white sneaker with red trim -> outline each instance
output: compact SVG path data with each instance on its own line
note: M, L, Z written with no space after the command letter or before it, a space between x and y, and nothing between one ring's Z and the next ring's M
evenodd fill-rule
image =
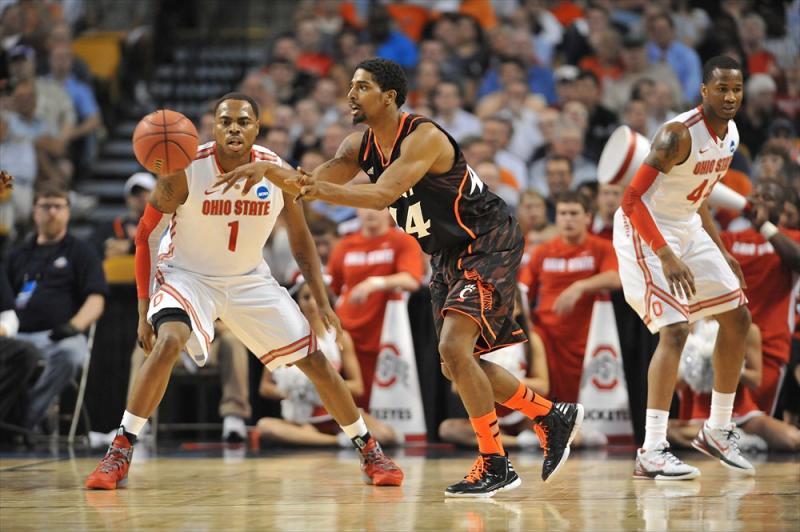
M735 425L731 423L725 427L717 429L710 429L706 423L692 442L692 446L696 449L713 458L717 458L727 468L749 475L755 475L755 468L742 454L738 446L739 434L736 430Z

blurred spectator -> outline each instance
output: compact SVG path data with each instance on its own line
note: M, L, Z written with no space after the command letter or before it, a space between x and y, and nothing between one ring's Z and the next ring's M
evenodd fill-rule
M292 105L299 100L305 97L310 91L313 79L310 75L304 72L298 72L294 63L290 60L278 56L267 65L267 75L274 84L274 93L281 104L287 104ZM283 125L280 121L276 120L276 123ZM288 42L284 38L282 42Z
M339 118L339 110L338 106L340 98L339 97L337 84L330 78L324 77L317 80L312 95L313 100L317 103L321 113L320 124L320 130L323 130L332 124L336 123Z
M501 182L513 188L518 187L517 181L513 174L507 169L496 164L495 159L495 150L492 144L482 138L469 136L459 143L466 160L469 165L474 169L479 165L486 162L494 164L498 170Z
M503 199L512 210L516 208L518 197L518 189L513 186L517 183L505 183L499 167L494 162L488 161L484 161L477 164L474 168L475 172L488 188Z
M564 37L559 46L559 50L563 54L565 63L572 65L578 65L582 59L592 53L592 46L589 40L594 36L599 35L611 29L609 18L609 13L606 7L599 3L594 2L585 9L584 17L573 21L565 30Z
M333 59L327 54L322 51L323 42L322 41L323 37L318 25L316 18L312 17L301 20L296 23L295 32L299 52L295 60L297 68L318 77L322 77L327 76L329 70L333 63Z
M549 222L547 214L547 206L545 198L534 190L526 189L520 195L519 201L516 212L516 217L525 238L525 248L521 262L521 266L525 266L529 262L532 251L541 244L549 240L557 234L557 228Z
M745 96L742 109L738 114L736 122L739 130L741 144L745 145L752 156L760 152L762 144L766 141L770 125L773 121L782 116L777 109L775 105L777 86L774 80L766 74L755 74L748 79L745 85Z
M774 78L780 73L773 54L764 48L766 33L766 25L763 18L759 14L752 12L744 16L741 22L740 30L741 42L746 59L747 70L750 75L761 73L767 74Z
M673 118L677 114L675 111L676 105L672 98L672 93L668 85L660 80L652 84L652 88L645 92L644 100L647 104L648 115L647 138L653 138L657 130L667 121Z
M327 160L333 159L339 147L351 130L347 129L338 123L329 125L323 132L321 140L321 151Z
M783 81L776 97L776 105L779 110L796 122L800 119L800 57L796 57L783 71Z
M260 115L259 119L262 127L268 127L274 122L274 111L277 105L275 94L274 84L271 78L259 71L250 71L241 82L239 86L239 91L253 98L258 103Z
M582 131L587 131L589 123L589 113L586 107L582 102L575 100L566 103L563 107L560 116L564 123L568 123L577 127Z
M621 58L621 45L622 37L616 30L607 30L590 37L590 42L592 46L593 55L585 57L579 62L578 66L583 70L592 72L604 87L609 80L619 79L623 72Z
M797 134L797 130L793 123L787 118L782 117L773 121L769 127L767 143L780 146L789 154L790 163L788 175L789 179L793 179L798 176L797 171L797 165L800 164L800 140Z
M34 218L36 233L12 250L9 256L9 280L16 297L16 308L20 321L18 337L33 344L42 352L46 367L29 392L30 403L26 418L26 427L33 428L39 423L52 403L78 374L88 354L87 338L82 334L102 315L107 288L100 261L89 245L69 234L67 227L71 215L67 190L58 187L50 186L38 189L34 199Z
M689 47L694 49L698 45L706 33L711 24L711 19L708 13L700 7L692 6L690 2L684 0L670 3L671 15L674 23L676 38Z
M460 73L470 85L481 79L488 65L490 56L485 36L479 22L472 16L461 14L455 19L456 29L456 40L453 48L454 56L459 66Z
M545 198L547 209L547 218L550 223L555 222L556 210L555 197L574 188L574 179L572 162L567 157L557 154L551 154L544 159L545 177L545 182L547 186L547 195Z
M197 129L198 131L198 141L199 145L202 145L213 140L214 140L215 117L213 112L209 111L202 114L199 120Z
M542 143L543 139L537 125L538 112L545 107L545 101L539 96L531 94L527 83L523 80L516 80L510 82L501 90L486 96L478 103L477 115L482 118L493 116L501 116L511 120L513 128L513 134L507 150L524 162L529 160L533 153Z
M788 185L791 181L789 177L791 162L788 151L778 143L771 141L764 144L761 150L755 160L753 177L754 181L769 180L775 180Z
M290 153L290 160L299 161L305 151L320 148L320 108L316 101L312 99L304 99L297 102L295 106L297 121L290 129L290 136L292 145L292 149Z
M481 122L479 118L463 109L463 96L460 84L453 82L445 81L439 83L435 89L435 94L433 102L436 113L433 120L440 125L459 143L468 136L476 136L481 134Z
M501 55L499 60L493 62L492 66L487 70L481 82L476 96L479 100L488 95L509 86L514 81L522 81L528 84L530 92L534 95L539 95L545 99L548 105L553 105L558 100L554 83L553 72L548 68L536 65L527 66L523 60L513 55Z
M520 24L525 24L525 28L530 35L531 43L541 64L549 67L553 62L556 46L562 41L563 33L563 25L554 14L547 10L546 2L539 0L521 0L519 10L512 20Z
M551 107L547 107L538 113L537 125L542 136L543 143L535 150L527 162L531 164L536 161L543 158L552 151L552 143L556 127L560 119L560 114L558 110Z
M616 210L620 207L623 191L623 186L618 184L604 183L600 183L598 187L598 191L596 203L597 208L593 220L591 227L591 233L601 238L612 241L613 233L613 220Z
M626 36L623 41L621 56L624 71L618 79L608 80L604 86L603 97L603 104L613 111L619 112L627 101L632 98L633 86L642 79L658 80L668 85L672 92L672 100L677 103L683 101L681 85L672 69L666 63L649 63L647 57L647 51L644 40L638 37Z
M616 114L604 107L600 102L602 94L602 88L600 82L595 74L589 71L582 71L576 82L576 99L584 105L589 113L588 128L586 129L584 153L591 160L597 163L601 152L613 130L617 128L618 122Z
M35 52L32 47L20 45L9 51L9 75L12 83L35 80L37 99L35 114L37 118L42 119L47 123L50 131L56 132L56 137L63 143L69 143L76 120L76 113L71 97L57 82L48 78L35 76Z
M556 103L558 107L562 107L567 103L576 99L576 81L580 71L578 68L572 65L563 65L554 70L555 89L557 96Z
M385 6L380 4L372 4L366 27L370 42L374 44L376 56L394 61L407 69L413 68L417 65L418 53L414 42L402 33L392 28L392 21Z
M624 105L622 112L622 123L638 133L649 138L647 106L643 100L631 99Z
M430 100L437 88L442 82L442 78L439 65L432 60L422 59L417 66L413 89L409 92L408 99L408 104L412 109L416 109L419 105L430 105Z
M485 118L482 122L482 137L492 148L494 152L493 161L499 166L506 169L514 176L517 190L521 189L528 182L528 174L523 161L508 150L509 145L513 134L513 126L510 120L496 116Z
M96 134L102 126L100 110L91 87L73 76L72 71L73 53L67 45L60 45L53 48L50 52L50 65L51 77L63 87L72 99L77 115L77 125L72 129L71 141L79 143L71 148L75 154L73 161L84 166L91 163L96 154Z
M143 214L151 193L157 184L154 175L144 172L138 172L129 177L124 186L124 192L125 200L128 211L123 215L117 216L112 222L108 222L95 228L90 238L90 242L94 247L98 257L106 259L126 255L133 255L135 251L134 238L139 221Z
M416 5L411 2L395 2L391 3L387 3L387 10L400 31L416 42L420 40L425 26L430 18L431 14L426 6Z
M50 74L49 55L50 51L59 46L64 45L71 47L73 43L72 32L68 23L64 21L59 21L54 24L50 30L46 42L46 52L37 56L36 67L36 71L38 75L43 76ZM81 57L73 57L72 66L72 73L77 79L86 83L91 83L92 76L88 65Z
M670 16L662 11L648 17L646 24L649 41L647 45L648 60L652 63L665 63L670 66L681 83L683 100L693 104L699 100L702 77L702 69L700 59L696 51L675 39L674 34L674 24Z
M616 257L611 243L588 233L591 218L585 199L572 190L556 197L556 224L559 230L559 236L535 249L527 266L520 270L520 281L528 287L529 299L533 309L533 324L543 341L547 355L551 395L567 401L577 401L589 326L596 292L620 288Z
M572 167L573 183L573 189L585 181L592 181L596 179L597 169L595 164L582 155L584 134L580 128L568 122L564 122L556 126L553 136L552 154L564 157L570 161ZM546 178L546 168L544 159L538 159L530 168L530 176L529 187L541 192L545 196L549 196L549 190Z
M339 298L336 303L336 309L344 328L352 337L364 381L364 394L355 401L360 407L368 408L378 355L380 351L380 337L386 305L392 293L398 290L414 291L418 289L424 270L422 252L414 239L393 227L388 210L376 211L358 208L358 216L361 223L361 231L345 237L333 248L327 268L331 278L331 289Z
M422 41L419 45L419 51L420 57L418 67L420 67L423 61L427 62L438 67L437 73L440 78L449 79L457 79L459 72L459 66L454 58L450 55L444 43L433 38L429 38ZM424 84L431 89L433 88L429 82ZM417 72L417 78L421 75L419 69ZM422 80L416 79L418 83ZM411 98L411 92L408 97Z
M282 126L276 125L272 125L263 138L263 142L258 142L262 145L270 149L285 161L292 163L289 150L291 146L289 130Z

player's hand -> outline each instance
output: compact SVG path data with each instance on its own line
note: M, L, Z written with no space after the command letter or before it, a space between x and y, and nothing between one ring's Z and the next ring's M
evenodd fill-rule
M726 251L723 251L723 255L725 259L731 268L733 272L739 280L741 288L744 289L747 287L744 277L743 272L739 263L731 254Z
M336 342L341 351L344 347L343 339L344 333L339 318L330 305L325 305L324 308L320 308L320 315L326 330L330 331L332 328L336 334Z
M242 196L246 195L254 185L260 182L272 163L265 161L257 161L240 166L225 174L220 175L214 186L224 184L223 193L227 192L231 188L235 186L240 181L244 181L242 189Z
M310 177L311 179L311 173L307 171L300 166L297 166L296 169L299 175L293 182L296 186L300 187L305 184ZM294 198L294 202L299 202L302 198L302 194L297 194Z
M155 335L151 324L147 321L146 316L140 315L137 328L137 334L138 344L144 351L145 355L149 355L153 348L155 341Z
M662 264L662 269L668 284L671 294L677 297L684 296L688 299L695 295L696 291L693 274L687 265L680 260L668 246L666 246L657 252Z
M5 190L13 188L13 178L10 174L5 171L0 171L0 192L4 192Z
M307 197L310 199L318 192L318 182L310 173L303 171L292 180L293 185L297 186L299 190L296 199L299 200Z
M558 315L564 315L571 312L583 294L582 286L579 281L577 281L564 290L556 299L553 305L553 311Z

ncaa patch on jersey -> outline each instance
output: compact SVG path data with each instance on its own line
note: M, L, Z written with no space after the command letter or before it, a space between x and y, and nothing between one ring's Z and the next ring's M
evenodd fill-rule
M266 186L262 185L256 189L256 194L259 199L264 200L268 199L270 194L269 188Z

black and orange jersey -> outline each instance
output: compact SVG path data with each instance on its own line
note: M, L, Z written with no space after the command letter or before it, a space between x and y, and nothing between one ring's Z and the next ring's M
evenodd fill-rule
M449 171L439 174L426 174L390 206L389 210L399 227L415 238L426 253L433 254L446 249L460 249L473 240L506 222L510 215L506 204L488 188L468 165L456 141L436 123L420 115L402 113L392 153L387 161L375 137L371 128L364 133L359 152L359 164L373 183L377 181L386 167L400 156L402 141L423 123L431 123L446 135L454 149L454 163Z

